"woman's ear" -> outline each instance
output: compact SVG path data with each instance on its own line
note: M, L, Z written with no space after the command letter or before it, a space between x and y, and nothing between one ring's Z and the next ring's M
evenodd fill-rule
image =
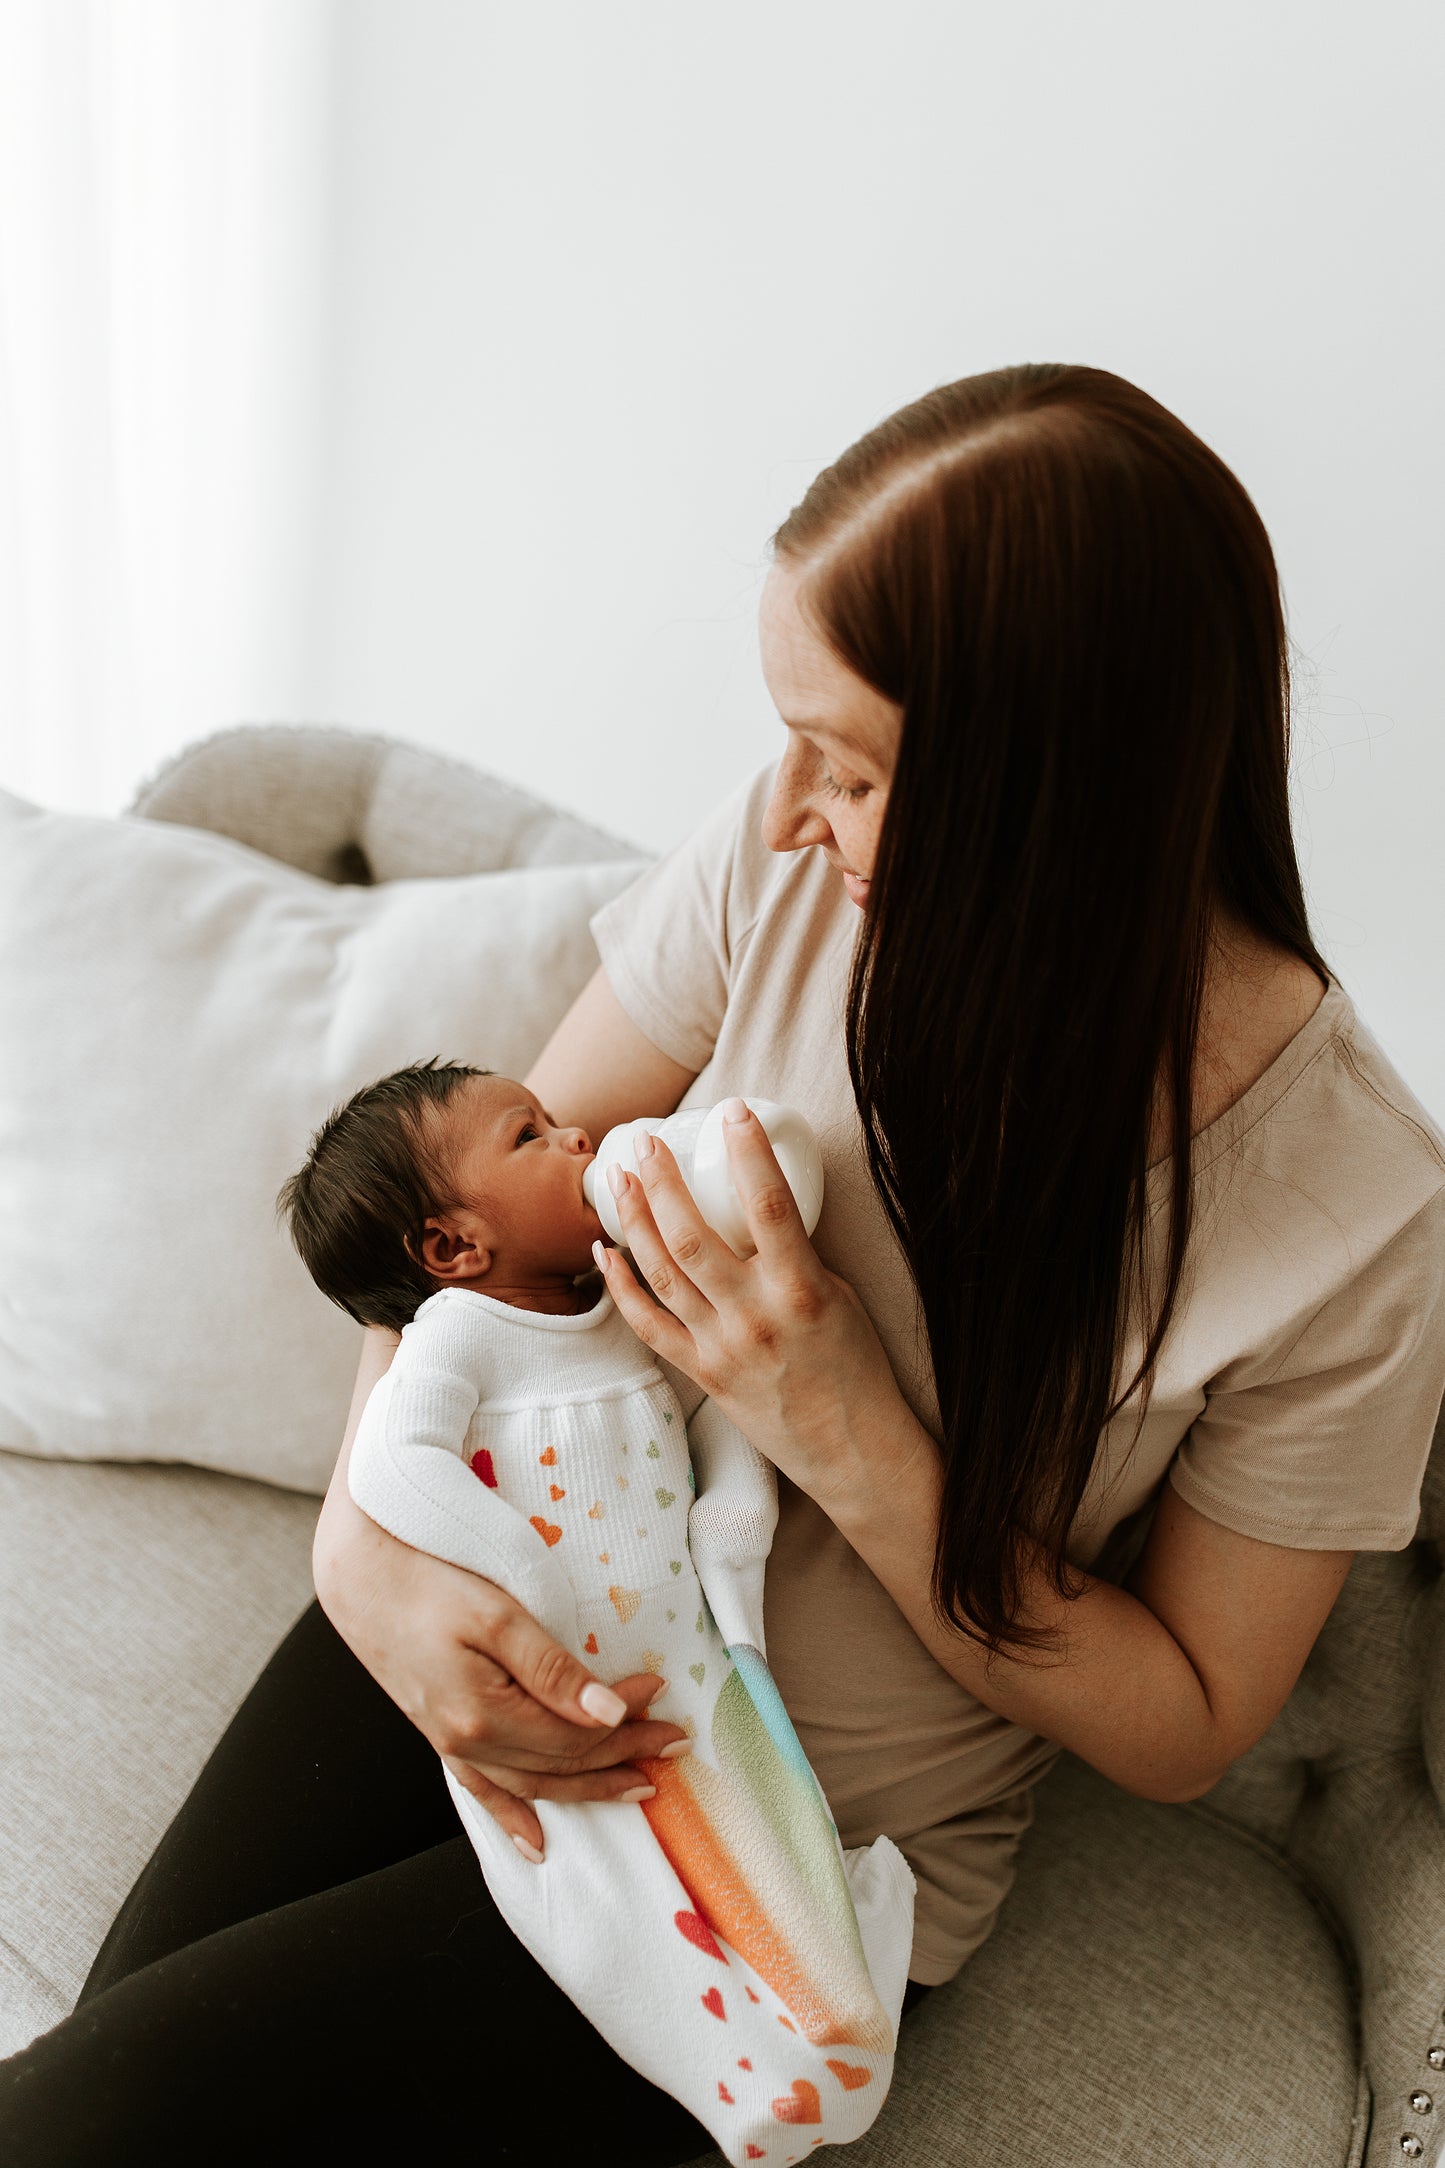
M430 1277L445 1284L463 1285L482 1280L490 1269L494 1256L486 1240L486 1229L471 1214L449 1219L429 1217L424 1224L419 1262Z

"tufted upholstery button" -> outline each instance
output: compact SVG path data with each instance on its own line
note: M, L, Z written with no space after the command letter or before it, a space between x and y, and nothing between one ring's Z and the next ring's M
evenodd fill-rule
M1400 2151L1405 2157L1413 2159L1418 2158L1423 2154L1423 2145L1421 2140L1413 2134L1404 2134L1400 2140Z
M1427 2051L1427 2060L1432 2069L1439 2070L1445 2069L1445 2047L1434 2045Z
M1433 2102L1431 2096L1423 2090L1415 2090L1410 2096L1410 2105L1413 2111L1419 2114L1429 2114L1433 2108Z

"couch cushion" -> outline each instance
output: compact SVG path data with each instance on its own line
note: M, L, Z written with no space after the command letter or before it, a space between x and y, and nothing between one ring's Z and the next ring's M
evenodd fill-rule
M347 881L449 876L527 865L599 862L642 857L639 849L489 773L416 744L331 726L252 724L228 727L184 748L140 789L130 810L145 817L214 830L327 880Z
M1036 1823L1021 1846L1018 1877L993 1935L950 1984L935 1990L905 2023L891 2094L872 2130L848 2151L849 2168L983 2168L1034 2160L1066 2168L1259 2168L1275 2162L1346 2168L1362 2144L1352 1988L1335 1936L1310 1894L1277 1855L1255 1840L1194 1811L1134 1800L1067 1755L1040 1788Z
M180 1468L65 1465L0 1453L0 1947L0 2054L12 2052L68 2012L111 1919L253 1678L311 1595L310 1548L316 1500L224 1476Z
M633 864L555 865L340 889L222 837L148 820L106 820L47 812L0 792L0 1285L6 1291L0 1347L0 1448L75 1458L183 1460L302 1489L324 1489L346 1414L360 1330L315 1289L275 1221L276 1194L330 1109L365 1083L409 1062L438 1055L517 1075L525 1071L598 963L588 918L634 877Z

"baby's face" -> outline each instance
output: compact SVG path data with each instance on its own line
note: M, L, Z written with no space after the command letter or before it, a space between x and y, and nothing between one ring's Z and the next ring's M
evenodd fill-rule
M603 1232L599 1218L582 1196L582 1174L595 1152L581 1128L556 1126L532 1093L517 1081L493 1075L468 1079L436 1117L430 1142L446 1167L455 1200L487 1227L494 1258L493 1272L510 1280L579 1275L593 1268L592 1244Z

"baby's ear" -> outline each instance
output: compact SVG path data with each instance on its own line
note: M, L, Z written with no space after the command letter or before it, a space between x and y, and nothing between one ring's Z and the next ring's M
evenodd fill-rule
M493 1259L475 1222L428 1217L424 1224L419 1262L432 1279L451 1284L465 1284L481 1280L490 1269Z

